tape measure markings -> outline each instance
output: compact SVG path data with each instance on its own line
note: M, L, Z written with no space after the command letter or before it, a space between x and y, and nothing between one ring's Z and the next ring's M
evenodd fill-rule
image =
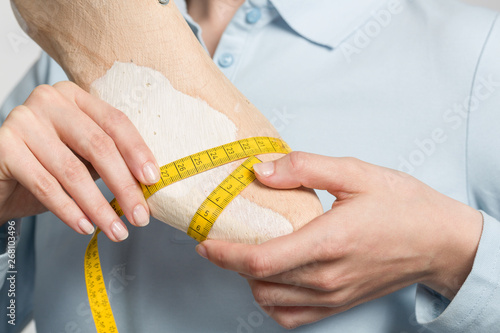
M206 239L215 222L227 205L251 183L257 178L252 169L253 165L262 162L253 155L245 161L218 185L208 196L200 206L196 212L187 230L187 234L196 240L200 242Z
M141 184L142 190L146 200L162 188L186 178L228 163L254 155L269 153L281 153L285 154L291 151L287 144L281 139L266 137L256 137L236 141L206 150L180 159L169 163L160 168L161 180L155 184L148 186ZM125 215L115 198L110 203L119 216Z
M102 273L99 256L97 238L101 230L97 228L92 238L87 247L84 263L85 267L85 277L87 288L87 292L89 300L89 304L92 312L97 331L99 332L117 332L115 321L108 298Z
M268 153L289 153L292 149L281 139L265 137L257 137L237 141L206 150L180 159L167 164L160 168L161 178L156 184L149 186L141 185L146 200L162 188L181 180L216 167L244 158L249 157L213 190L205 200L194 215L187 232L192 237L201 242L206 238L216 220L228 204L256 178L252 169L253 165L261 161L253 155ZM99 256L97 239L100 229L96 227L96 231L88 245L85 255L85 278L90 306L98 333L118 332L105 287ZM125 215L115 198L109 203L119 216Z

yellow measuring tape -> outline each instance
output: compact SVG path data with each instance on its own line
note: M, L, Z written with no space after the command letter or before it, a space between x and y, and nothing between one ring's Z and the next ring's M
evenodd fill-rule
M111 333L118 332L107 294L99 257L97 239L100 229L97 228L92 238L87 247L85 255L85 279L90 306L96 327L98 333L110 332Z
M286 154L292 151L290 148L283 140L269 137L254 137L233 142L200 152L183 158L167 164L160 168L161 174L161 180L154 185L148 186L141 184L145 198L147 199L162 188L181 180L197 174L234 161L255 155L271 153L281 153ZM113 199L110 204L120 217L124 214L116 199Z
M204 241L207 237L213 225L226 206L245 188L257 178L252 169L254 164L261 162L258 158L252 156L236 169L210 194L197 211L194 216L187 231L188 235L200 242Z
M233 142L200 152L183 158L161 167L161 178L159 182L151 186L141 185L145 198L147 199L164 187L194 175L237 160L249 157L246 161L231 173L205 200L195 214L187 231L188 235L201 242L206 239L211 228L225 207L247 186L256 179L252 166L261 161L252 155L272 153L281 153L286 154L292 151L290 147L281 139L266 137L254 137ZM99 257L97 238L100 231L98 227L87 247L85 258L85 277L90 306L98 333L118 332L107 295ZM116 213L120 216L125 215L115 198L110 203Z

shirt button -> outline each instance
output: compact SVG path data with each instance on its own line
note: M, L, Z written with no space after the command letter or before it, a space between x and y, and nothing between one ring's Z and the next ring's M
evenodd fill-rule
M228 53L223 53L219 58L218 62L221 67L226 68L231 66L234 62L234 58L232 54Z
M254 24L260 20L262 16L261 10L258 8L254 8L248 12L246 16L246 22L249 24Z

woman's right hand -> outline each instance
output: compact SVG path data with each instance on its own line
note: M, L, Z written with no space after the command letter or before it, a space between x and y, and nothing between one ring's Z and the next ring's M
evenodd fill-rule
M153 155L137 130L124 113L86 92L72 82L60 82L53 86L41 85L33 91L24 104L14 108L0 128L0 225L10 219L38 214L49 210L74 230L82 234L91 234L94 229L91 220L113 241L123 241L128 235L127 228L111 207L98 188L93 179L100 176L116 197L128 220L136 226L146 226L149 221L149 209L138 182L148 185L156 183L160 177L159 168Z

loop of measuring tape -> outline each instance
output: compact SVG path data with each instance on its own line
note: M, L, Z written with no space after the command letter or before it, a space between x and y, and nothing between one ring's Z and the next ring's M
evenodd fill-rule
M222 211L242 190L255 180L255 175L252 169L253 165L261 161L253 155L272 153L281 153L286 154L292 151L282 139L266 137L255 137L237 141L223 145L188 156L161 167L161 178L159 182L151 186L141 185L146 199L161 189L178 181L225 164L244 158L250 157L231 173L205 200L195 214L188 229L188 235L201 242L206 239L211 228ZM98 227L87 247L85 258L85 277L90 306L96 327L98 333L118 332L107 294L106 290L99 257L97 238L100 231ZM116 213L120 216L125 215L117 202L114 198L110 203Z
M217 186L205 200L195 214L187 230L187 234L199 242L205 241L213 225L226 206L242 191L256 179L255 174L252 169L253 165L262 162L253 155L245 161Z
M255 155L273 153L279 153L286 154L292 151L290 148L282 139L267 137L255 137L236 141L197 153L172 162L160 167L161 179L156 184L149 186L141 184L142 189L146 200L161 189L167 186L186 178L228 163ZM110 203L118 216L125 215L115 198Z

